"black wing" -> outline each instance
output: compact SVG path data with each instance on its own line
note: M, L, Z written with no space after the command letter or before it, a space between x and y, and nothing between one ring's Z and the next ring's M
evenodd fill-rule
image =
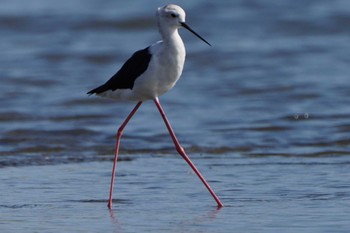
M149 63L151 59L151 55L148 47L138 51L133 54L125 63L117 73L113 76L104 84L88 92L89 95L94 94L99 94L108 90L112 90L113 91L117 89L132 89L135 81L141 74L145 72L148 67Z

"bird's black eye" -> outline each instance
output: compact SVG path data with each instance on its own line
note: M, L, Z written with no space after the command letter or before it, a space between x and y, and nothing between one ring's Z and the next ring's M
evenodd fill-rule
M171 17L174 18L178 17L177 16L175 13L171 13Z

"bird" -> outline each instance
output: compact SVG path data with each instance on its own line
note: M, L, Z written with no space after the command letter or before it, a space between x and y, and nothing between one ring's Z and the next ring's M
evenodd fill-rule
M124 100L133 102L137 102L137 104L119 127L117 132L113 166L112 171L108 203L108 208L112 209L114 182L121 138L125 127L144 101L153 100L161 116L172 139L177 151L193 170L208 190L216 202L219 208L224 206L218 197L188 156L176 136L159 100L159 97L174 87L182 73L184 65L186 53L184 44L178 32L178 29L185 28L208 45L212 45L194 31L185 21L186 13L179 5L170 4L156 8L156 14L157 24L162 40L158 41L143 49L136 51L122 66L118 72L102 85L88 92L87 94L100 96L118 100Z

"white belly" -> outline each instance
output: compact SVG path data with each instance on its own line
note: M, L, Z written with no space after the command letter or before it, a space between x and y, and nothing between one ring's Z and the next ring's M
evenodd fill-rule
M169 45L165 45L162 41L156 43L151 46L150 51L152 55L151 59L146 71L137 78L132 89L120 89L106 91L98 95L115 99L129 100L142 101L155 98L163 94L174 87L174 86L180 77L183 69L185 58L185 49L180 37L178 36L178 41Z
M131 99L140 100L153 99L163 94L172 88L180 77L183 69L185 58L185 52L184 47L176 48L161 46L162 42L155 45L154 52L149 65L147 71L138 78L135 81L134 87L132 91L134 97Z

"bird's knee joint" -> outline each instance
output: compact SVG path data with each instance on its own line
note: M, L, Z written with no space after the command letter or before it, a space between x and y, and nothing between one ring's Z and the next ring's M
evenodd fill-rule
M121 137L123 133L123 129L119 128L117 132L117 136L120 137Z
M185 153L185 151L183 147L181 146L177 146L176 148L177 152L181 154L181 155Z

